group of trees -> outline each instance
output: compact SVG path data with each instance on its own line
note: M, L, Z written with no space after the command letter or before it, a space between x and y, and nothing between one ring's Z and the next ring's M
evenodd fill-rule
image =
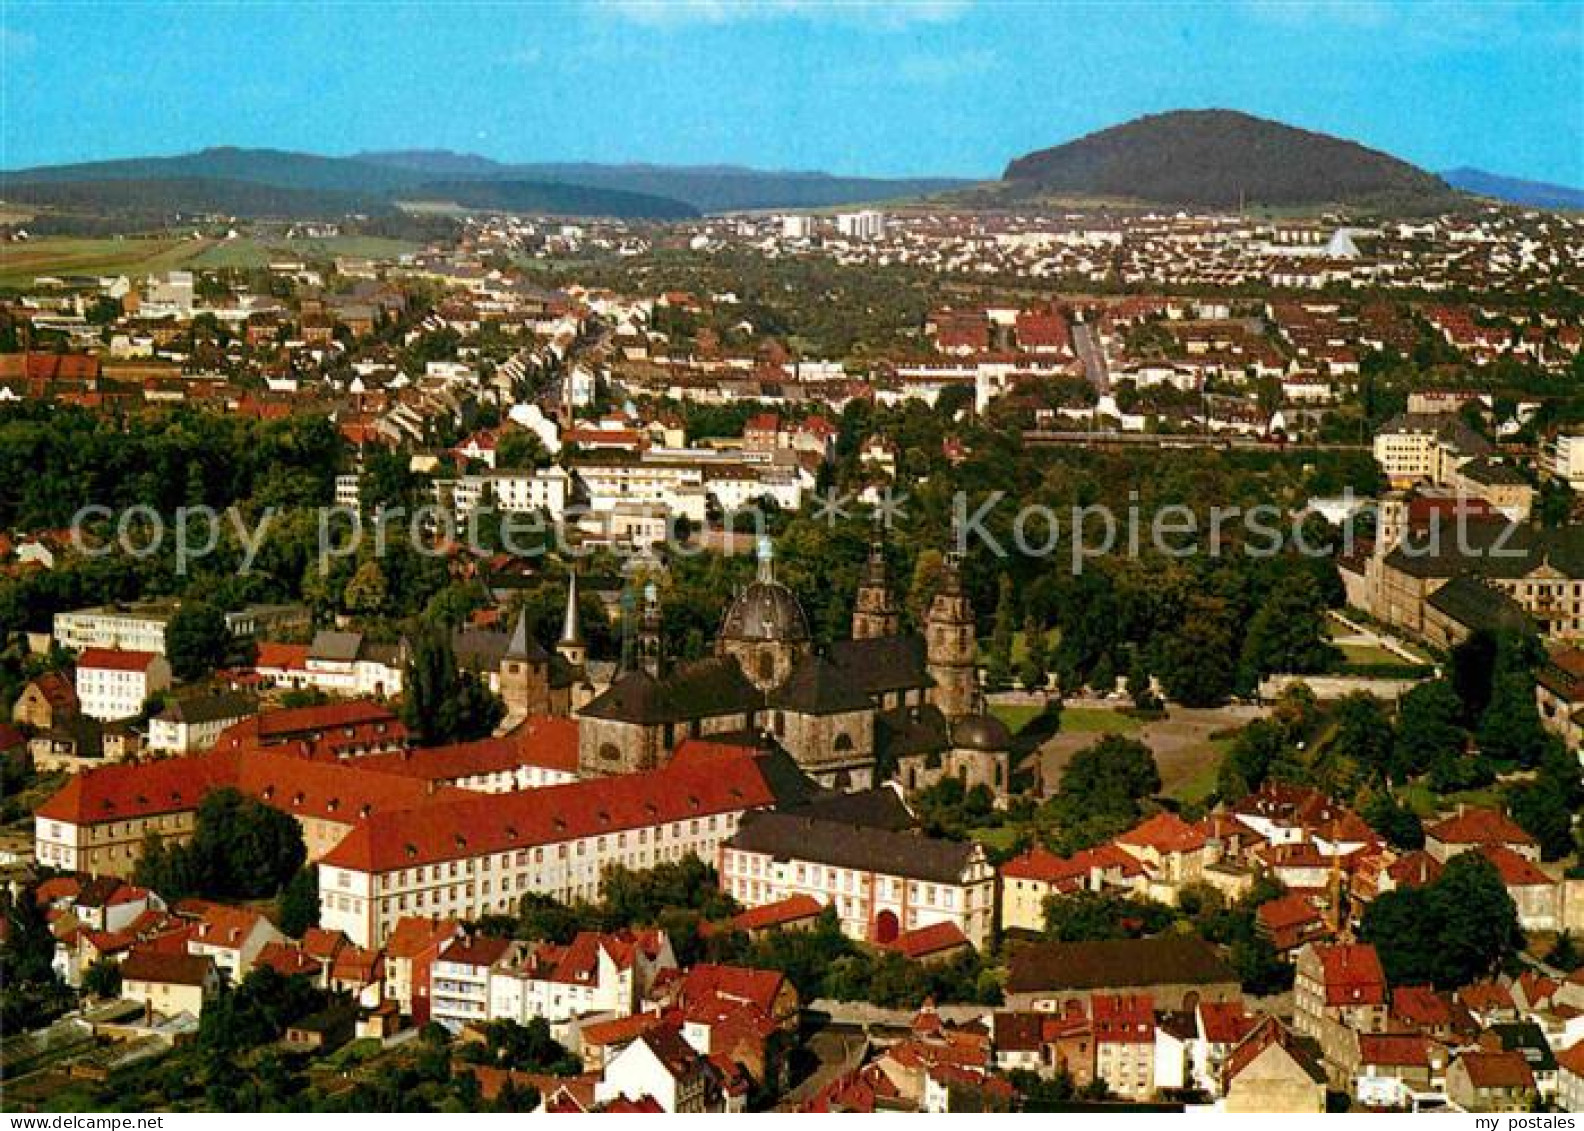
M230 787L208 791L198 808L193 835L187 843L168 844L157 832L149 832L134 873L135 882L156 891L171 902L190 896L227 900L270 898L281 892L301 872L307 855L300 827L294 818Z
M1361 928L1362 939L1375 945L1389 981L1394 985L1432 984L1445 989L1457 988L1494 973L1522 947L1524 941L1514 904L1491 860L1474 851L1455 856L1436 880L1427 886L1402 888L1379 895L1367 908Z
M1057 791L1039 815L1051 819L1055 827L1051 838L1063 855L1104 842L1133 826L1145 815L1145 803L1160 791L1162 783L1153 753L1144 743L1117 735L1106 735L1094 744L1074 754L1062 772Z
M406 667L400 713L403 722L419 744L433 746L488 737L505 715L505 706L477 673L459 668L448 628L422 625L410 639L411 655Z

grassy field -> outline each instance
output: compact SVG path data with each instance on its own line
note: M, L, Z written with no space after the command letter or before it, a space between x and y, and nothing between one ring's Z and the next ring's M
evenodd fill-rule
M988 712L1004 723L1012 734L1016 735L1031 721L1041 713L1042 708L1032 705L1010 704L991 704Z
M0 286L28 286L37 276L87 274L97 275L146 274L182 268L205 249L211 241L152 238L95 239L47 238L19 244L0 244Z
M1503 809L1504 803L1499 786L1444 795L1437 795L1423 782L1416 782L1398 789L1398 796L1422 818L1430 818L1440 811L1455 810L1460 803L1471 807Z
M1061 715L1060 733L1106 735L1110 734L1125 735L1135 735L1144 728L1142 722L1117 710L1089 708L1064 708Z
M25 243L0 245L0 287L26 287L42 275L144 275L179 269L260 268L274 258L327 259L337 256L393 257L418 250L417 244L375 237L349 236L318 239L264 241L246 237L233 240L146 238L98 239L46 238Z

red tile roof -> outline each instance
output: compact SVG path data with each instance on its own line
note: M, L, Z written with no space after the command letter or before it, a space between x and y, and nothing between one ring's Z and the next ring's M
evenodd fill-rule
M78 656L77 666L80 671L84 669L135 672L145 671L159 657L156 653L139 651L99 648L87 648Z
M322 861L323 865L363 872L380 872L491 853L505 852L649 826L770 806L776 800L757 757L719 756L706 759L676 759L661 769L616 777L593 779L516 793L465 796L400 812L379 812L356 826Z
M1426 838L1446 844L1476 845L1485 844L1500 844L1533 846L1537 843L1532 836L1500 812L1488 809L1474 808L1448 818L1427 829Z
M1167 812L1160 812L1114 839L1117 844L1151 848L1162 854L1195 851L1203 847L1206 839L1204 834L1175 814Z
M399 919L385 945L385 954L391 958L408 959L415 958L430 950L436 950L444 939L457 935L462 929L458 920L434 920L413 916L407 916Z
M1457 1062L1462 1064L1471 1082L1475 1087L1513 1090L1534 1089L1535 1082L1531 1068L1521 1053L1516 1051L1490 1052L1470 1052L1462 1053Z
M1248 1015L1242 1002L1201 1002L1197 1008L1205 1039L1212 1044L1232 1045L1242 1040L1254 1026L1256 1020Z
M576 719L541 717L528 720L507 735L447 746L408 749L382 754L368 755L358 759L359 767L430 781L452 781L510 771L523 766L535 766L566 773L576 773L578 766L578 724Z
M691 1001L712 996L755 1004L769 1016L776 1016L777 1000L786 984L786 977L781 972L740 966L699 963L689 969L681 976L676 999L684 1005Z
M1491 861L1507 888L1539 886L1548 887L1554 886L1554 881L1532 862L1504 845L1496 844L1482 844L1477 850Z
M1326 1004L1330 1006L1384 1005L1386 998L1386 979L1375 948L1369 944L1335 944L1315 947L1323 969Z
M882 944L883 948L897 952L910 959L920 959L932 955L955 950L970 945L969 940L954 922L944 921L901 933L889 943Z
M1428 1067L1430 1062L1428 1041L1424 1036L1417 1034L1378 1034L1360 1033L1358 1037L1360 1063L1369 1065L1386 1066Z
M775 902L748 909L730 920L730 926L738 930L749 932L806 920L817 917L823 911L823 905L811 896L804 894L797 894Z
M146 982L198 986L203 985L214 968L213 961L209 957L161 951L140 947L130 952L122 962L120 967L123 980L127 982Z

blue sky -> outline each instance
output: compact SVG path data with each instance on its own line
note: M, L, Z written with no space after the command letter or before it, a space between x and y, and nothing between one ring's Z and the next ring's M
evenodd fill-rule
M1221 3L818 3L812 0L676 3L592 0L541 3L203 2L0 3L0 167L182 151L219 143L345 153L374 148L452 148L507 159L731 163L869 174L998 175L1008 158L1149 112L1182 107L1232 107L1356 139L1436 170L1466 164L1508 174L1584 186L1584 3L1232 1Z

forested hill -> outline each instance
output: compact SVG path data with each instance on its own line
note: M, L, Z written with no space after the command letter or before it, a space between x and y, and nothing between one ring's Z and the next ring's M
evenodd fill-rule
M439 150L414 150L332 157L280 150L221 147L168 157L144 157L31 168L0 173L0 197L34 204L119 209L141 192L128 184L173 186L172 209L244 215L309 215L348 210L381 211L407 200L448 201L464 207L644 219L675 219L711 212L781 208L813 208L920 197L967 183L945 178L894 179L834 176L817 172L770 172L734 166L683 166L583 164L505 164L483 156ZM334 196L247 195L238 189L239 183Z
M1454 192L1442 179L1387 154L1345 140L1230 110L1174 111L1144 117L1012 160L1005 172L1002 185L1011 195L1129 199L1160 204L1208 207L1247 205L1296 206L1339 203L1415 205L1454 199Z

